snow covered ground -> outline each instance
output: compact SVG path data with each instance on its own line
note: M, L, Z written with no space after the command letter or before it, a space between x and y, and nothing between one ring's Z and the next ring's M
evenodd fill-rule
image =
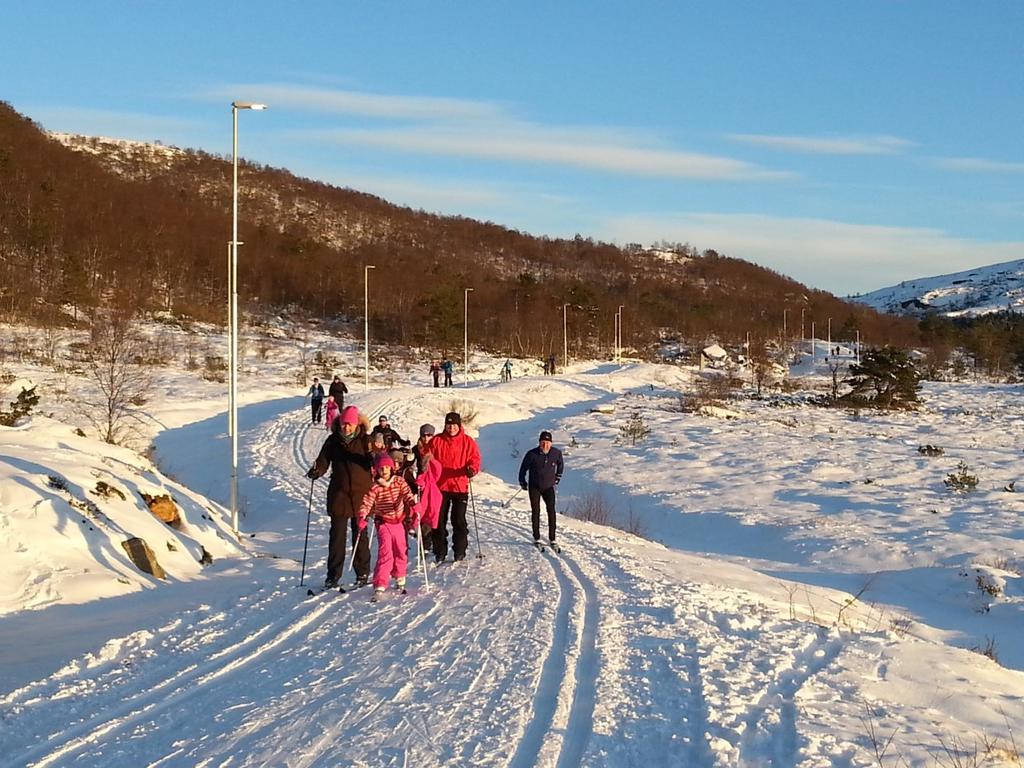
M429 588L414 569L409 594L370 604L366 590L307 596L298 585L311 484L314 498L306 583L322 582L328 520L321 512L326 483L303 477L326 433L310 424L284 348L264 362L248 358L241 409L242 540L228 540L224 387L170 367L163 371L148 408L157 469L135 454L74 435L78 409L44 402L40 410L55 413L0 432L0 762L14 766L734 766L1021 765L1014 736L1024 722L1023 500L1012 489L1024 454L1019 386L929 383L920 414L881 414L812 408L791 397L729 403L730 419L680 412L677 394L690 390L697 371L670 366L581 362L552 378L517 360L515 380L497 383L498 361L482 358L467 387L430 389L420 365L385 376L368 391L343 367L353 402L373 417L384 412L404 436L426 421L438 425L457 399L481 445L485 470L472 484L479 534L465 563L428 568ZM562 555L533 550L524 495L515 496L517 465L542 429L551 429L567 457L558 508L604 507L620 529L560 516ZM119 548L123 532L147 538L169 574L163 582L136 571ZM175 531L149 517L135 490L169 491L179 503L187 525ZM962 460L979 480L976 490L956 494L943 483ZM631 418L652 430L634 446L621 432ZM99 478L125 491L126 501L90 493ZM91 517L70 502L90 498L104 517ZM44 372L12 365L19 377L43 377ZM351 344L337 342L338 356L354 360ZM213 554L213 565L198 565L199 547ZM66 489L53 489L50 475L66 479ZM943 455L922 455L923 445L940 447Z

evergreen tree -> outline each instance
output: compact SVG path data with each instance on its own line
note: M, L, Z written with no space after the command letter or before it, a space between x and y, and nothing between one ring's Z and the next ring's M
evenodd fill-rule
M841 400L851 404L871 406L888 409L914 408L919 401L918 397L921 375L905 351L887 347L880 349L869 349L863 353L860 364L851 364L849 375L842 381L851 387L851 391L844 395Z

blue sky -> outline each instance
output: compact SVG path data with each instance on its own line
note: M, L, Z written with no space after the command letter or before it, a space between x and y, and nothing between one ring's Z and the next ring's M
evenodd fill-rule
M840 295L863 292L909 279L1024 257L1024 100L1024 2L794 2L446 2L107 2L23 3L5 14L0 66L0 97L50 130L153 141L231 154L231 100L266 101L269 111L240 114L240 153L247 158L425 210L486 220L539 235L588 236L617 243L679 241L752 261Z

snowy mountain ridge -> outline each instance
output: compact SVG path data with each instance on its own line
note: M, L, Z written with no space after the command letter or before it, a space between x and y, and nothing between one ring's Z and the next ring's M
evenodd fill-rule
M949 274L904 281L897 285L879 289L850 299L889 314L916 316L939 314L951 317L976 317L1003 311L1020 311L1024 304L1024 258Z

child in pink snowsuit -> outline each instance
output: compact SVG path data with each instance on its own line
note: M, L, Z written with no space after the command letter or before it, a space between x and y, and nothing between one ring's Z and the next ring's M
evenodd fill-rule
M331 426L334 420L339 414L339 407L333 396L328 396L326 403L326 410L325 427L327 431L331 431Z
M374 590L373 600L377 601L393 576L404 594L408 560L406 532L406 521L412 514L415 500L406 481L394 474L395 462L385 453L377 457L374 464L374 483L364 497L358 514L360 530L364 529L369 516L374 514L378 536L378 556L373 578Z

